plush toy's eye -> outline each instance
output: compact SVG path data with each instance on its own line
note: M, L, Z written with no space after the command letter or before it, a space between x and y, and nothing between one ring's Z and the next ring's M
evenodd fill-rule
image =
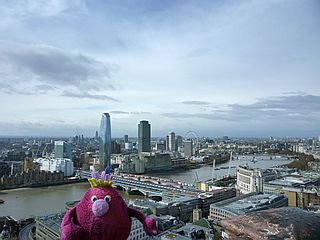
M97 198L94 194L91 198L91 201L94 202L98 199Z
M104 200L109 203L111 200L111 196L107 195L104 197Z

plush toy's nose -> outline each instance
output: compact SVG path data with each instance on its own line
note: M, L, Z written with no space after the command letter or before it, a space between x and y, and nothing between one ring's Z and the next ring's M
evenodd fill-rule
M109 209L109 205L105 200L99 199L95 201L92 206L92 210L95 216L102 216L107 213Z

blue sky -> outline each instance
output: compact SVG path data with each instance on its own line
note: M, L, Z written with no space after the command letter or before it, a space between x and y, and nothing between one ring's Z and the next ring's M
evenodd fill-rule
M218 1L82 1L61 0L50 1L25 0L21 1L0 1L0 135L70 136L83 133L88 136L93 136L103 112L110 112L114 138L126 134L137 136L137 123L144 118L152 124L152 136L165 136L170 130L182 135L191 130L197 132L199 136L311 136L320 135L320 28L320 2L315 0Z

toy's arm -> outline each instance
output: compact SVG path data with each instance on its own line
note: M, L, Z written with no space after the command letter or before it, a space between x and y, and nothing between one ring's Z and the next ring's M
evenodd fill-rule
M61 240L74 240L81 239L84 233L84 232L83 228L79 225L76 214L76 208L71 208L73 209L68 210L64 216L61 225Z
M143 213L136 209L129 207L128 208L128 213L130 217L134 217L138 219L143 225L145 231L148 235L153 236L157 234L158 233L156 225L156 220L150 217L146 217Z

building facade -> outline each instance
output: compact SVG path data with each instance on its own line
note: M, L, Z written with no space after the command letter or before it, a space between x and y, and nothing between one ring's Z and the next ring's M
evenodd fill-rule
M40 166L40 171L52 172L63 172L64 174L64 176L73 176L74 172L74 168L73 161L69 159L65 158L60 159L46 158L39 158L34 160L34 163L38 163Z
M185 157L189 157L193 156L193 144L192 140L184 140L183 143L184 155Z
M219 222L227 218L235 216L242 215L246 213L273 208L288 206L288 201L287 197L281 195L256 193L251 193L249 194L243 195L233 198L214 204L210 205L210 213L208 218L215 222Z
M263 181L262 172L258 169L254 169L247 166L239 166L237 170L237 178L236 187L237 191L241 194L246 194L254 192L263 192Z
M106 167L111 165L110 161L111 151L111 143L112 145L111 138L111 128L110 117L109 113L103 113L102 115L100 127L99 138L99 154L100 170L104 170Z
M63 141L55 141L55 146L54 150L55 154L55 158L67 158L71 160L72 160L72 149L71 145L67 142Z
M169 151L174 152L176 151L176 141L175 134L174 132L170 132L169 135Z
M139 153L144 152L150 152L151 150L151 126L148 121L144 120L138 124L138 151Z

